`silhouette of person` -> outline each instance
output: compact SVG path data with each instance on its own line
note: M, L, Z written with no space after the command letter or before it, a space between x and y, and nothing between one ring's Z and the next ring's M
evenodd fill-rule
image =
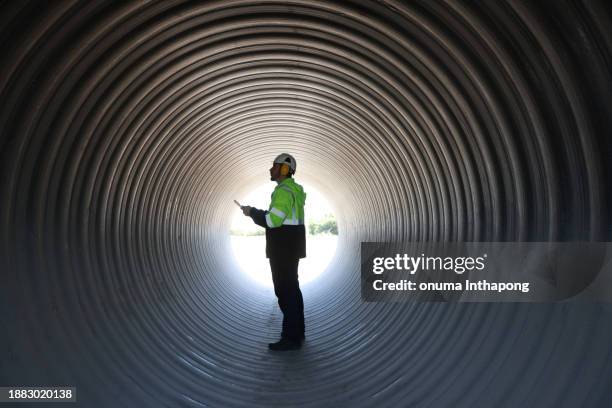
M269 344L269 349L280 351L299 349L305 337L304 308L303 299L298 280L298 271L299 259L306 257L306 233L304 223L304 206L306 195L301 185L297 184L292 177L296 169L296 161L291 155L284 153L276 157L270 170L270 181L276 181L277 185L272 193L270 206L267 211L261 210L248 206L241 206L244 215L251 217L256 224L266 229L266 255L270 263L275 294L278 299L278 303L283 315L283 320L281 338L278 342Z

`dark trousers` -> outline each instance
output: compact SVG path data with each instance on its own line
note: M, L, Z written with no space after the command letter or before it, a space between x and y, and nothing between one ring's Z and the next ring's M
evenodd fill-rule
M303 299L298 280L298 270L299 258L292 259L270 258L270 263L275 294L277 296L279 306L283 314L282 330L281 337L297 341L301 339L305 331Z

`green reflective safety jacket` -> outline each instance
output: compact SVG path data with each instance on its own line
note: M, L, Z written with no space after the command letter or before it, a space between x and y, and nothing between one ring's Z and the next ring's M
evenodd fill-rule
M271 196L271 203L268 212L265 216L266 220L266 224L268 228L276 228L282 225L304 225L304 207L306 196L302 186L298 184L291 178L286 178L276 186Z
M305 217L304 210L306 195L301 185L297 184L292 178L287 178L276 186L271 196L271 202L268 211L251 209L251 217L255 223L266 229L266 257L271 258L284 258L289 259L302 258L306 257L306 232L304 222Z

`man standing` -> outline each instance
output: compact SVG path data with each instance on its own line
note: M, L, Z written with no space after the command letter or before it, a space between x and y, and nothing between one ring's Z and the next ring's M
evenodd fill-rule
M266 255L269 259L275 291L283 317L282 331L280 341L268 344L270 349L279 351L299 349L305 336L304 311L303 300L298 280L298 269L299 259L305 257L306 237L304 222L304 205L306 197L302 187L294 181L292 177L296 169L296 161L291 155L284 153L276 157L270 170L271 181L276 181L277 185L272 193L270 205L268 211L261 210L247 206L241 206L244 215L250 216L256 224L266 228Z

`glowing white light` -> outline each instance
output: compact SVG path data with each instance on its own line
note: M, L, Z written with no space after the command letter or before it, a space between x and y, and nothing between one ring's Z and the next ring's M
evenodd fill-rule
M231 242L235 257L242 271L255 281L262 285L272 287L272 282L269 262L265 255L265 235L253 236L231 235ZM331 261L335 253L338 235L315 235L307 234L306 249L306 258L300 260L299 269L299 280L301 285L313 281L324 271ZM307 195L305 210L306 223L308 227L309 219L319 219L328 214L333 214L332 208L320 193L310 186L302 184ZM249 205L261 209L267 209L270 201L270 196L275 185L271 182L260 187L244 197L237 199L243 205ZM232 220L231 231L238 231L243 234L247 233L264 232L263 228L255 225L250 217L245 217L236 206L236 214Z

